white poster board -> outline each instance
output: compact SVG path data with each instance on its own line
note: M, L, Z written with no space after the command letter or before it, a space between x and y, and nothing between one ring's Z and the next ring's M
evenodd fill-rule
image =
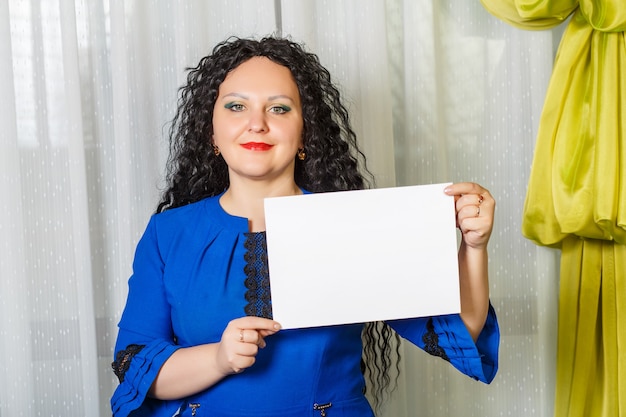
M460 301L454 197L445 195L443 190L447 184L428 185L315 194L265 199L266 228L273 316L286 329L419 317L460 312Z

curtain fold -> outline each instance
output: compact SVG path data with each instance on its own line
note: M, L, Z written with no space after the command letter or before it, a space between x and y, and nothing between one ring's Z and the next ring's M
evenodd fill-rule
M553 27L558 25L565 21L572 12L577 9L579 0L481 0L481 2L488 11L502 20L518 28L537 30L541 30Z
M282 12L283 33L304 42L310 50L318 54L323 65L327 66L333 78L343 89L344 96L350 107L353 127L359 138L368 137L362 144L365 155L376 155L368 160L368 167L375 176L377 187L390 187L396 185L392 118L391 81L389 72L385 13L385 3L381 1L369 1L349 0L339 1L302 0L297 2L283 1ZM303 25L303 20L310 23Z
M96 324L96 316L94 307L93 274L91 259L91 243L88 235L83 232L89 229L88 203L84 197L87 193L86 163L83 130L80 79L78 53L78 44L76 26L76 15L73 0L62 0L59 5L59 18L67 24L60 26L61 37L65 100L62 106L66 109L62 123L66 125L68 174L71 206L71 219L73 262L71 268L76 276L76 316L71 318L76 320L79 345L76 349L80 360L80 381L89 381L98 371L98 362ZM82 383L83 411L85 415L96 415L100 408L100 396L96 384Z
M17 134L17 114L13 101L2 99L0 103L0 176L0 187L3 191L3 198L0 202L0 207L4 218L11 221L0 221L0 318L0 340L12 342L0 344L0 355L3 359L3 370L4 376L0 376L0 413L8 415L18 415L22 404L29 404L34 397L34 389L31 383L31 374L24 371L23 364L30 363L32 356L32 341L28 329L19 318L28 316L28 286L24 279L7 279L7 277L25 277L27 257L25 249L25 239L22 233L24 226L22 199L22 187L19 179L20 165L19 150L16 141L12 140ZM12 50L9 9L5 2L0 2L0 97L15 97L15 89L13 83L14 75L12 60L1 58L12 56ZM11 316L11 325L5 321ZM12 380L8 380L7 375L12 375Z
M526 237L541 245L562 247L555 416L626 416L626 374L625 370L626 352L617 348L623 345L626 335L626 326L623 306L626 301L624 284L626 255L626 173L624 142L626 135L626 44L623 31L626 27L626 5L620 0L553 1L547 0L535 2L530 6L521 1L505 1L483 0L484 6L498 17L521 28L534 29L548 20L557 23L564 13L575 8L560 44L543 109L524 209L522 231Z
M569 235L562 243L563 252L561 265L562 277L559 315L568 319L560 319L558 335L557 378L558 387L555 403L555 416L623 416L626 404L626 385L623 380L626 370L621 347L626 341L623 322L626 312L624 297L626 293L626 246L603 240L592 239L588 240ZM566 276L567 284L562 281Z

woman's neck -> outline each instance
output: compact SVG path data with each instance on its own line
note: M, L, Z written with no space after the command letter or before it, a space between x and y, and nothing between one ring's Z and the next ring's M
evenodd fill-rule
M250 232L257 232L266 230L265 229L264 198L286 196L302 194L301 190L293 181L280 184L270 184L261 182L249 181L239 182L231 183L228 189L220 199L220 203L223 209L229 214L248 219Z

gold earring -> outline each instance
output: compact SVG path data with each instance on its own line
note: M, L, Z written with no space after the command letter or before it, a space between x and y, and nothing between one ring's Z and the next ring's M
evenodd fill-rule
M304 152L304 148L300 148L299 150L298 148L297 156L299 160L304 161L306 157L306 153Z
M213 145L213 152L215 156L219 156L220 155L220 151L219 148L215 145Z

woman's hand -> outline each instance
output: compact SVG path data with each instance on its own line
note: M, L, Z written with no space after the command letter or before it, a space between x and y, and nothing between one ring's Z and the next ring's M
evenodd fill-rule
M457 227L461 230L463 242L469 247L475 249L485 249L488 243L493 228L495 205L495 201L487 189L475 183L467 182L453 184L447 187L444 191L446 194L454 196L455 202Z
M154 398L165 400L171 400L184 398L201 391L215 384L228 375L238 373L254 364L258 349L266 346L264 338L275 333L280 329L280 325L272 320L256 317L243 317L231 321L223 332L221 342L192 346L176 350L164 364L149 391L148 395Z
M221 372L226 375L242 372L245 369L250 367L255 363L258 350L264 348L266 345L264 338L275 333L280 329L280 325L276 322L272 320L258 317L248 316L232 320L227 326L222 335L217 351L216 364Z
M487 245L491 234L494 220L495 202L489 191L475 183L459 183L448 186L444 192L455 197L457 227L461 230L462 240L458 254L461 300L461 317L475 342L482 331L488 314L489 306L489 289Z

